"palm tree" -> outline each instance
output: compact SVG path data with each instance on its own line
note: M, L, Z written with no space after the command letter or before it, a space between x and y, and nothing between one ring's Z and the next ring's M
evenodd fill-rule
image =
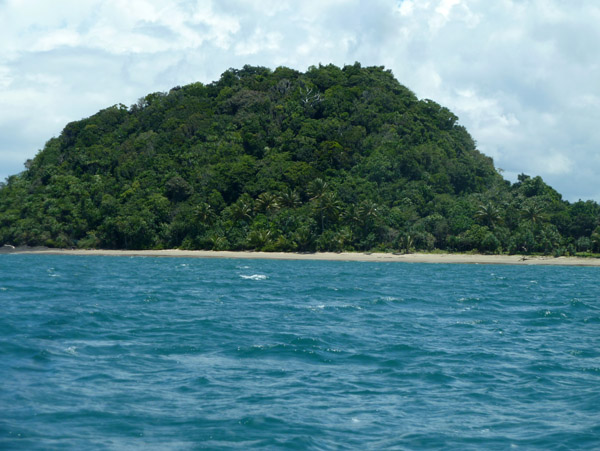
M205 202L203 202L196 206L194 213L197 219L203 224L209 225L212 224L216 216L213 210L211 205Z
M230 216L233 220L230 225L228 229L227 233L231 232L235 226L241 223L247 226L251 222L252 218L253 209L251 203L251 199L246 199L242 197L230 206Z
M590 237L592 246L592 251L599 252L600 252L600 226L598 226L593 232Z
M209 235L208 240L211 244L212 248L212 250L222 250L227 249L228 244L229 244L226 237L222 235L223 234L219 231L215 231Z
M281 193L279 197L281 205L285 207L294 209L300 206L302 202L299 193L294 189L287 188L289 189Z
M271 230L253 230L248 234L247 239L248 244L253 248L258 250L262 249L265 245L269 243L271 239Z
M356 211L357 221L362 224L364 236L368 235L369 230L379 215L378 210L378 205L372 201L366 200L361 203Z
M320 178L315 178L311 183L309 187L308 192L311 197L310 200L315 200L320 198L323 194L327 192L329 187L327 182Z
M532 224L537 225L546 220L546 216L544 207L538 203L533 202L524 206L521 212L522 216L527 220L531 222Z
M266 213L267 219L267 229L269 226L269 222L270 216L278 210L280 206L279 201L279 197L273 193L265 192L258 196L256 201L255 210Z
M241 198L231 206L231 212L232 218L236 221L240 221L249 222L252 217L252 207L249 203L242 199Z
M494 205L490 201L484 204L480 204L478 209L475 214L475 218L485 225L490 228L494 228L496 224L502 223L502 218L499 209Z
M303 225L297 229L293 235L293 240L297 245L298 251L303 252L313 250L315 238L312 233L309 226Z
M414 236L413 236L409 233L405 233L400 237L399 242L400 247L404 252L405 253L409 253L413 250L414 244Z
M346 226L345 225L336 235L336 239L339 250L343 250L347 244L352 242L352 232L350 228Z
M341 203L334 192L326 191L319 196L315 201L315 210L319 213L320 217L321 225L321 233L325 232L324 231L325 219L336 219L341 209Z
M329 186L327 182L320 178L316 178L311 183L308 189L308 192L310 196L310 200L314 202L315 206L315 210L319 213L321 225L321 233L323 233L326 216L332 218L336 216L341 208L341 202L337 199L336 195L329 190Z

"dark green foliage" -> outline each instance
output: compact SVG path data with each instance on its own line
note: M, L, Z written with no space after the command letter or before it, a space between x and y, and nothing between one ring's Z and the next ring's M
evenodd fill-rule
M228 70L214 84L197 83L147 95L129 108L119 104L101 111L89 118L68 124L59 137L50 139L43 150L26 163L26 170L0 185L0 244L125 248L185 248L287 251L395 250L404 251L443 249L453 251L567 253L600 251L600 207L592 201L569 204L539 177L519 176L519 181L512 186L495 171L492 160L478 152L470 136L452 112L430 100L420 100L382 67L361 67L359 63L341 68L332 65L311 67L305 74L282 66L274 70L250 66Z

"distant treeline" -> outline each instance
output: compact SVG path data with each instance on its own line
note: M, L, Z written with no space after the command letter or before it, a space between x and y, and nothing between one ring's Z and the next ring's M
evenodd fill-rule
M430 100L420 100L382 67L361 67L359 63L341 68L332 65L309 68L305 74L288 68L245 67L226 71L218 81L209 84L195 83L166 92L149 94L130 107L115 105L83 120L69 123L59 137L50 139L33 160L26 161L26 170L0 185L0 244L64 247L136 249L165 248L284 251L428 251L432 250L560 254L600 251L600 206L592 201L567 202L540 178L521 175L514 185L502 178L489 158L479 153L472 139L451 111Z

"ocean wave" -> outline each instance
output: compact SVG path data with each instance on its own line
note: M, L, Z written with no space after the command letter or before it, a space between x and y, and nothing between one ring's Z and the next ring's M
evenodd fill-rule
M250 280L264 280L268 279L268 276L263 274L253 274L251 275L241 275L239 276L243 279Z
M344 262L195 260L11 255L0 259L0 297L0 352L3 389L0 394L0 448L138 448L158 443L165 448L256 449L380 449L401 448L506 449L514 442L525 448L549 449L598 448L600 430L597 425L600 311L598 270L582 268L392 264L376 264ZM51 278L46 271L50 266L61 278Z

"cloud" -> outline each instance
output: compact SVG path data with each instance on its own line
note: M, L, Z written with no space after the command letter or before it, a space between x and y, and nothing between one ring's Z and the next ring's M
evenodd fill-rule
M285 65L301 70L318 63L384 65L421 98L430 98L456 112L483 152L493 157L510 179L522 172L541 176L569 199L592 198L599 200L600 144L600 93L596 43L600 41L600 6L591 0L577 0L566 5L558 0L496 0L330 0L271 0L253 1L231 0L90 0L85 2L65 0L60 5L29 0L8 0L0 3L2 53L0 66L0 178L21 171L23 163L67 124L116 103L130 104L146 94L196 81L211 82L228 68L254 64L272 67Z

